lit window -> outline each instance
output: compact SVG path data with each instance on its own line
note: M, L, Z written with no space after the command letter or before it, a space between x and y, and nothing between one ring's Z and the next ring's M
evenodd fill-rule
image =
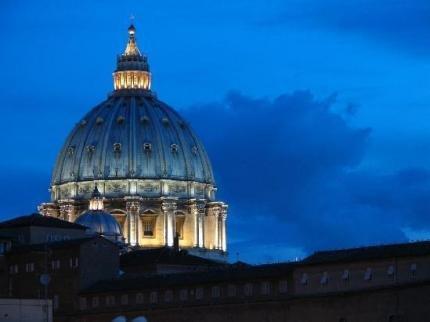
M144 298L142 293L137 293L136 296L136 303L138 304L142 304L144 302Z
M211 290L211 294L213 298L217 298L220 297L220 287L218 286L213 286Z
M97 297L93 297L92 300L92 307L94 307L94 308L99 306L99 297L95 296Z
M164 301L167 302L171 302L173 299L173 292L171 290L167 290L164 295Z
M342 274L342 280L347 281L349 280L349 270L344 270Z
M320 282L320 284L325 285L328 283L328 273L326 272L325 271L322 275Z
M387 270L387 274L390 276L393 276L395 271L395 269L393 265L390 265Z
M286 293L288 290L288 284L286 280L283 280L279 282L278 288L280 293Z
M303 285L307 285L308 281L308 275L307 273L303 273L301 279L301 284Z
M122 296L121 294L121 300L120 298L121 304L122 305L127 305L128 303L128 296L127 294L123 294Z
M236 296L237 290L236 285L230 284L229 286L228 284L227 290L228 296L231 297Z
M244 295L247 296L252 296L253 290L253 285L250 283L248 283L244 285Z
M202 299L203 297L203 288L197 288L195 292L196 299Z
M148 219L144 219L143 224L144 232L144 236L150 236L148 237L154 236L154 219L150 218Z
M188 298L188 290L186 289L181 289L179 295L180 300L182 301L186 301Z
M261 285L261 294L264 295L269 295L271 291L271 284L268 282L262 282Z
M369 281L373 280L372 279L372 270L371 268L367 268L365 272L364 279L364 280Z
M158 299L158 297L157 292L154 291L150 293L150 303L155 304L153 303L157 303Z

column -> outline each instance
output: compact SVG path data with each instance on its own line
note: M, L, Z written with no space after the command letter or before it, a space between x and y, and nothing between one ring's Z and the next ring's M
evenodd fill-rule
M198 247L203 248L204 248L204 219L206 212L206 208L205 210L206 203L204 202L199 202L197 205L197 209L198 213L197 217L198 221Z
M193 230L193 247L197 247L198 246L199 234L198 214L198 209L196 204L194 203L189 206L189 212L191 216L192 220Z
M220 241L221 239L219 237L220 230L219 223L219 216L221 212L221 209L217 206L216 206L212 208L213 220L212 219L213 225L213 230L214 228L213 235L213 239L214 237L213 243L213 247L216 249L220 249Z
M171 248L174 244L174 239L176 235L176 221L175 214L177 207L176 200L172 199L164 199L162 203L162 210L164 214L165 236L165 245Z
M126 203L126 208L128 223L128 243L132 245L133 246L135 246L139 244L139 238L140 238L138 230L138 222L137 222L139 214L140 208L140 201L138 200L127 200Z
M226 224L228 205L223 205L221 215L221 225L222 231L221 235L222 237L222 241L221 245L222 247L222 251L226 252L227 250L227 241Z

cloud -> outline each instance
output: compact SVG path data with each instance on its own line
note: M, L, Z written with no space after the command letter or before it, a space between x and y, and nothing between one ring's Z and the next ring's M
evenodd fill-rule
M282 13L274 16L264 22L268 26L302 24L319 28L323 27L333 30L351 34L358 34L384 44L388 44L419 55L428 55L430 51L430 2L426 0L412 0L408 1L386 0L375 1L369 0L352 0L348 1L334 0L321 1L313 0L305 1L290 1L283 6Z
M254 261L277 260L296 257L317 249L346 247L407 240L403 228L417 229L422 228L430 209L425 199L430 192L430 173L422 169L407 169L389 175L361 170L359 166L364 158L371 135L371 130L367 128L355 128L349 125L346 119L331 109L336 100L335 96L322 100L317 100L307 91L278 96L275 100L250 98L233 91L221 102L191 107L186 114L206 145L213 164L218 182L220 199L230 203L229 234L232 253L244 252L248 260Z

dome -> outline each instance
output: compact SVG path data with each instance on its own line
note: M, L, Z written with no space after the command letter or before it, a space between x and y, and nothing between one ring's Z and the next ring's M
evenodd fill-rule
M189 197L193 195L187 183L191 181L201 185L191 189L207 191L208 196L215 185L210 162L203 146L187 122L172 108L158 99L151 89L151 76L146 56L141 54L137 46L133 26L129 32L129 40L125 52L117 58L117 67L113 74L115 90L107 99L95 107L77 123L66 140L57 158L52 175L52 189L55 193L57 187L61 186L53 200L89 195L90 185L86 186L81 183L95 181L111 182L109 195L103 188L103 195L111 197L121 197L132 194L144 195L144 191L153 189L145 187L139 194L129 190L120 192L117 187L133 180L181 180L179 190L186 188ZM167 189L159 187L160 194L165 195Z
M112 215L104 211L100 210L88 210L88 211L79 216L76 220L75 223L88 227L90 233L98 234L114 241L121 241L122 237L121 229L118 223Z

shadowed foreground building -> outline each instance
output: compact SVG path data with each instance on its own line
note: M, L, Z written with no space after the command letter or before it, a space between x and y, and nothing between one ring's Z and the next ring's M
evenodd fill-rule
M135 28L131 25L126 51L118 57L117 68L113 74L114 91L75 125L59 154L52 175L51 202L40 205L41 213L17 218L0 223L0 297L8 299L46 299L52 301L55 321L86 322L92 321L141 322L199 321L296 322L414 322L430 321L430 242L425 242L319 252L299 262L253 266L242 263L228 264L226 260L227 244L227 205L215 198L216 188L211 166L203 146L188 124L171 108L159 100L151 89L151 77L147 57L140 52L136 44ZM8 321L0 306L0 321Z

